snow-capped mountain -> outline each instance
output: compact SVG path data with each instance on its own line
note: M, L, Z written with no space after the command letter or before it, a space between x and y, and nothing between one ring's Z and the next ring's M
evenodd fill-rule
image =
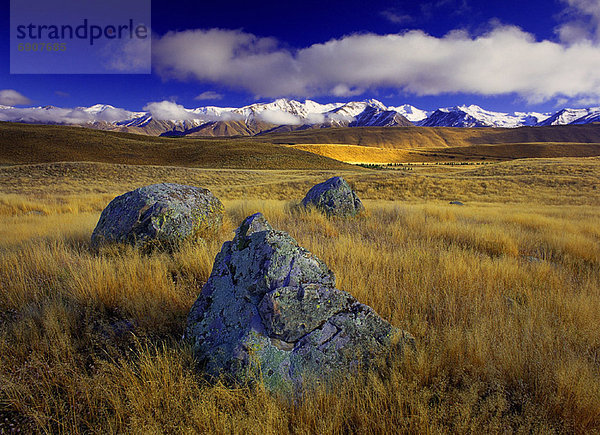
M269 103L257 103L239 108L221 108L212 106L193 109L185 109L172 103L154 103L147 106L148 112L144 116L117 123L121 128L157 128L157 123L168 121L173 128L162 133L164 134L221 135L223 131L229 134L254 135L269 131L352 126L411 126L412 124L397 112L387 110L387 107L377 100L359 102L322 104L309 100L301 102L295 100L279 99Z
M577 119L570 124L583 124L596 123L600 122L600 107L595 107L597 108L586 109L588 110L588 114L582 117Z
M570 109L568 108L561 110L540 123L540 125L548 126L553 125L581 124L585 124L600 121L600 107L593 107L595 108L579 109Z
M285 99L279 99L269 103L257 103L239 108L209 106L192 109L187 109L170 102L152 103L145 107L147 112L130 112L126 119L114 122L110 125L103 124L94 127L149 134L209 136L234 135L254 135L271 131L288 131L300 129L357 126L409 126L413 125L399 113L389 109L376 99L358 102L322 104L309 100L303 102ZM111 110L98 105L89 111Z
M104 104L97 104L90 107L62 108L51 106L23 108L0 106L0 121L54 124L81 125L93 128L156 135L194 135L198 136L253 135L274 131L289 131L307 128L420 126L433 127L491 127L512 128L526 126L546 126L600 122L600 107L584 109L564 109L556 113L519 112L507 113L489 111L475 105L441 108L434 111L426 111L407 104L400 106L387 106L375 99L354 102L321 104L311 100L302 102L288 99L279 99L268 103L257 103L242 107L226 107L208 106L189 109L168 101L148 104L143 111L131 111Z
M371 108L380 111L386 111L389 109L387 107L377 100L372 99L367 101L357 102L351 102L344 104L340 104L335 108L331 111L340 117L350 118L354 118L358 116L364 112L367 108Z
M448 108L440 108L417 125L431 127L435 126L454 127L493 127L514 128L524 126L534 126L550 117L550 114L545 114L533 112L523 112L505 113L488 111L476 105L468 106L465 105Z
M390 106L388 109L393 110L399 113L412 122L415 123L422 121L428 118L433 112L431 111L427 111L419 109L409 104L404 105L395 107Z
M411 123L407 119L397 112L393 110L386 110L376 106L366 106L362 112L355 116L353 121L348 125L352 127L359 126L371 126L386 127L397 126L411 126Z
M242 115L245 121L251 120L267 112L280 112L295 116L301 119L308 119L313 115L318 115L333 111L344 104L329 104L323 105L307 99L304 103L294 100L282 99L278 99L271 103L258 103L236 109L229 109L229 113Z

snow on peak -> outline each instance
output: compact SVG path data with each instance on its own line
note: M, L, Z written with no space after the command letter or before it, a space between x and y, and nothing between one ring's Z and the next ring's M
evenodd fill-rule
M175 103L166 101L148 104L143 111L133 112L107 104L96 104L89 107L61 108L50 106L23 108L0 106L0 121L14 121L38 123L79 124L109 123L120 126L144 126L153 121L198 126L204 123L223 121L233 121L245 123L261 122L278 125L293 125L354 126L371 125L375 126L404 125L402 117L417 125L424 126L469 127L496 127L511 128L523 126L582 124L600 121L600 107L577 109L566 108L554 113L520 112L505 113L487 110L477 105L463 105L441 108L434 111L426 111L408 104L395 107L386 105L375 99L337 103L322 104L312 100L299 101L292 99L281 98L270 102L256 103L242 107L228 107L206 106L189 109Z
M370 100L366 100L364 103L371 107L373 107L377 109L385 111L389 109L383 104L383 103L378 100L374 99L368 99Z
M551 114L544 114L533 112L518 112L510 113L498 112L486 110L477 105L463 105L451 107L440 108L426 119L420 122L420 125L427 126L471 127L494 127L511 128L536 125L540 122L548 118Z
M585 109L575 109L567 108L563 109L541 122L541 125L548 125L546 126L554 125L583 124L593 122L598 122L600 119L600 107L593 107Z
M110 109L115 109L115 107L111 105L105 104L95 104L95 105L88 107L81 107L82 110L88 113L94 114L99 113L105 110Z
M354 118L364 112L368 107L373 108L377 110L383 111L387 111L388 109L384 104L379 101L374 99L367 100L358 102L350 102L338 105L333 111L335 113L340 116L346 116L344 117Z
M422 121L428 118L433 112L431 112L419 109L413 106L408 104L403 104L405 105L394 107L389 107L389 110L393 110L400 114L406 118L410 121L414 123Z

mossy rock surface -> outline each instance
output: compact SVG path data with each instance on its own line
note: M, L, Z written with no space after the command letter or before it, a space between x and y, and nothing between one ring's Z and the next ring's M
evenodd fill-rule
M294 239L286 233L273 229L260 213L244 219L233 240L225 243L216 258L211 275L191 310L188 317L186 336L193 346L194 355L207 374L216 377L222 375L240 382L261 380L270 391L286 395L298 393L310 381L325 382L332 377L345 376L360 367L368 368L373 359L390 351L397 352L414 341L410 335L394 327L380 317L369 307L360 303L348 293L335 288L335 276L323 261L298 245Z
M341 177L333 177L322 183L316 185L311 188L301 203L305 207L314 207L329 216L346 217L354 216L364 211L364 207L357 195L346 181Z
M186 241L209 237L222 227L224 209L223 204L209 190L197 187L163 183L143 187L124 194L114 199L104 210L92 235L92 245L96 247L111 243L126 243L143 249L158 248L173 248Z

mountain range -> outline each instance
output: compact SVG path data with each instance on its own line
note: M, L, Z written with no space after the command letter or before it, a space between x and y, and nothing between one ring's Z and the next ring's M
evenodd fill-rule
M77 125L104 130L127 132L158 136L252 136L266 133L336 127L390 127L397 126L452 127L468 128L483 127L513 128L527 126L543 126L592 123L600 121L600 107L581 109L563 109L555 113L520 112L506 113L489 111L475 105L441 108L434 111L422 110L410 105L388 106L374 99L355 102L322 104L309 100L303 102L287 99L279 99L269 103L257 103L239 108L210 106L188 109L171 102L150 103L139 113L101 104L71 109L51 106L23 108L0 106L0 121L46 124L60 124Z

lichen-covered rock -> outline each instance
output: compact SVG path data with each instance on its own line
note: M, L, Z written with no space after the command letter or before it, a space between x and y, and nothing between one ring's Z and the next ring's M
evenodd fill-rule
M364 210L363 204L347 182L341 177L333 177L326 181L316 185L311 188L301 203L305 207L313 206L330 216L336 216L343 217L354 216Z
M213 195L209 190L196 187L165 183L142 187L115 198L104 210L92 235L92 245L96 247L109 243L126 243L140 248L173 247L184 241L205 237L219 229L222 225L224 208L220 200Z
M209 375L218 376L222 374L241 382L255 380L258 374L269 390L286 395L299 391L303 384L313 379L326 380L331 375L344 375L361 366L366 368L373 358L385 354L388 350L401 351L407 343L412 345L413 341L409 334L395 328L381 318L369 307L360 303L348 293L335 288L335 275L321 260L301 247L287 233L274 230L260 213L245 219L237 231L234 240L225 243L216 258L211 275L188 315L186 337L192 343L194 355Z

